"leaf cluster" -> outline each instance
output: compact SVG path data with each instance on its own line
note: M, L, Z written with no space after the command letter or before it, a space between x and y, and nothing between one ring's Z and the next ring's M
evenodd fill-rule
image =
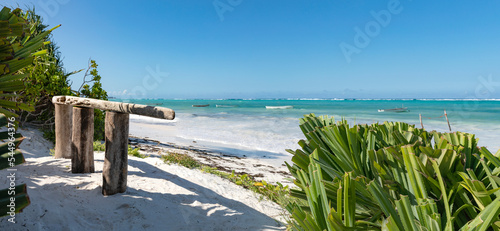
M477 140L474 135L460 132L450 133L429 132L401 122L387 122L380 124L350 126L345 120L336 122L332 117L320 117L310 114L301 119L301 127L306 139L299 142L301 149L288 151L294 155L292 159L293 165L286 164L295 179L294 183L300 188L291 190L291 195L304 201L308 205L289 204L287 208L292 215L293 221L291 227L295 230L499 230L500 191L500 150L495 156L485 148L477 148Z

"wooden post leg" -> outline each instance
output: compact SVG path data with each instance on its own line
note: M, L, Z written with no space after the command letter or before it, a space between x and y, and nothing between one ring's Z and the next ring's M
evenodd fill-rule
M446 110L444 110L444 114L446 118L450 132L452 131L449 121L447 115Z
M423 115L419 114L419 117L422 129L424 129L423 123L422 120L422 116Z
M94 171L93 140L94 130L94 108L85 108L73 107L73 121L72 144L72 173L93 173Z
M55 151L55 158L71 158L72 156L72 113L72 105L55 104L55 134L56 138Z
M103 171L103 178L102 195L111 195L125 192L127 187L128 157L128 145L129 123L129 114L117 112L108 111L106 112L105 127L105 157Z

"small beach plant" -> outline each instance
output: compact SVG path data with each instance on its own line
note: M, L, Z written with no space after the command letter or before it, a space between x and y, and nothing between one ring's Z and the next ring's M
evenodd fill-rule
M147 155L143 154L142 154L139 152L140 148L132 148L129 144L128 146L128 155L129 155L137 157L144 159L144 158L148 157Z
M19 94L25 87L23 80L29 75L18 71L32 64L35 57L46 54L47 51L42 48L49 43L44 40L54 28L36 36L31 34L33 29L29 27L26 19L22 17L22 11L19 9L12 10L4 6L0 13L0 128L5 128L0 134L0 169L10 168L25 162L23 154L17 149L24 138L16 132L18 115L7 109L16 110L22 110L31 111L35 109L31 106L17 101ZM30 204L26 184L15 185L15 172L10 172L8 176L10 184L8 189L0 190L0 216L10 215L9 221L14 222L15 216L14 215Z
M290 203L287 207L293 219L290 229L295 230L390 230L499 230L500 212L500 151L495 155L483 147L477 147L477 140L474 135L460 132L448 133L430 132L402 122L387 122L380 124L350 126L345 120L336 122L333 118L324 116L320 118L311 113L300 120L300 127L306 139L298 142L302 149L288 151L293 154L292 165L287 164L299 189L291 189L292 196L305 202L306 206Z
M192 169L199 169L204 172L215 175L228 180L238 185L253 191L272 201L277 203L284 208L290 202L289 191L289 187L277 182L277 184L271 184L264 181L258 181L247 174L239 174L234 171L230 173L219 170L217 167L211 167L203 164L194 158L186 154L172 152L168 152L160 157L166 164L176 164Z
M105 143L101 141L94 141L93 144L93 150L96 151L105 151Z
M161 155L161 159L166 163L177 164L191 169L195 168L199 168L201 165L199 162L192 157L186 154L182 154L173 152L168 152L167 154Z

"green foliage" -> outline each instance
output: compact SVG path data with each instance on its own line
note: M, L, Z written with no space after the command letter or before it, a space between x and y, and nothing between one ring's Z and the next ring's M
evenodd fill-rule
M145 159L144 158L148 157L148 156L139 152L140 149L138 148L132 148L129 144L128 146L128 155L129 155L133 156ZM105 151L105 143L101 141L94 141L93 144L93 150L96 151Z
M105 151L105 143L104 143L100 141L94 141L93 144L93 150L96 151Z
M299 189L291 189L291 195L307 203L307 207L292 203L287 207L293 218L292 229L297 230L499 230L500 191L500 150L495 156L485 148L478 148L474 135L459 132L448 133L429 132L401 122L387 122L380 124L350 126L346 121L335 122L331 117L317 117L312 114L301 119L300 126L307 140L300 140L301 149L295 151L287 150L293 154L293 167L287 164Z
M91 98L104 100L108 100L108 96L106 91L102 89L101 77L98 73L97 67L98 66L95 60L90 60L89 66L83 78L83 82L79 89L75 92L76 96L81 97ZM105 112L98 109L94 109L94 140L104 140L105 128ZM92 86L88 85L92 82Z
M198 168L202 165L192 157L186 154L182 154L170 152L165 155L162 155L161 158L165 163L169 163L172 164L172 163L180 165L190 169L194 168Z
M252 191L260 194L264 197L278 204L284 208L293 201L296 203L299 203L289 197L290 190L288 186L284 186L278 181L276 185L270 184L265 181L257 181L252 178L246 174L237 174L233 171L230 173L220 171L216 168L203 165L201 165L201 171L216 175L220 177L228 180L234 183Z
M19 93L22 95L18 100L35 107L35 111L22 111L20 120L24 122L29 121L44 127L50 127L53 122L53 112L54 108L51 102L52 95L63 95L72 94L68 78L72 73L66 73L64 69L60 52L58 50L59 47L52 41L51 35L47 33L47 25L43 25L41 16L35 14L34 9L22 12L22 16L26 19L32 35L36 36L39 35L43 36L44 40L51 41L44 44L45 54L34 58L33 63L18 71L25 76L24 80L25 88ZM21 42L22 37L15 40Z
M23 154L17 149L24 138L16 132L15 125L17 115L6 109L32 111L34 108L24 103L17 101L20 96L19 92L25 88L23 80L29 75L20 71L33 63L35 57L46 54L46 50L43 50L43 46L49 44L44 40L53 29L44 32L40 34L34 34L27 21L23 16L21 9L16 9L12 11L5 6L0 12L0 114L0 128L7 127L6 131L0 132L0 139L2 142L0 145L0 169L10 168L25 162ZM13 213L17 213L30 204L30 202L27 192L26 184L19 185L15 186L11 183L9 188L0 191L0 216L10 215L13 220ZM8 176L15 177L15 171Z
M23 17L22 12L19 8L12 11L5 6L0 12L0 84L0 112L10 117L18 115L11 110L22 110L31 111L35 108L19 101L16 99L21 96L18 92L25 88L23 80L29 75L21 72L22 69L32 64L35 57L46 54L46 50L42 50L42 47L47 44L44 39L54 28L36 36L32 35L28 22Z
M141 149L137 148L134 148L136 149L132 148L129 144L128 149L128 155L134 156L136 157L143 158L143 159L149 156L146 156L148 155L142 154L138 151Z
M107 93L106 91L102 89L102 85L100 81L101 77L98 73L97 66L98 68L97 62L96 64L95 60L90 60L89 66L84 76L82 85L80 87L76 92L76 95L80 97L84 97L98 99L107 100L108 98ZM88 84L90 83L94 84L91 86Z
M16 100L34 108L34 111L22 111L20 120L23 122L29 122L40 127L44 130L44 137L54 142L55 137L54 132L54 106L51 101L53 96L60 95L69 95L107 100L107 95L106 91L102 89L101 78L97 70L97 64L94 60L90 60L86 71L83 77L82 84L78 90L72 89L71 85L70 77L84 70L83 69L71 72L67 72L63 67L62 56L57 45L55 43L48 32L47 26L43 24L43 20L40 16L36 14L34 9L30 9L25 12L20 12L20 15L25 18L32 36L36 36L41 35L45 40L52 41L45 43L43 55L34 57L33 64L19 70L19 73L23 75L25 88L19 92L21 96ZM94 140L100 140L104 139L104 124L105 112L96 109L94 119ZM24 38L20 37L14 40L22 43Z

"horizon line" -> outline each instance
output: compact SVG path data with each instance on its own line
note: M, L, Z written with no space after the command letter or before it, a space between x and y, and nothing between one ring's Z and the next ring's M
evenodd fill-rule
M294 97L286 98L276 97L278 98L163 98L159 97L147 98L122 98L110 96L108 99L131 100L215 100L213 101L222 100L301 100L305 101L309 100L311 101L318 100L322 100L329 101L327 100L336 101L353 101L358 100L363 101L392 100L415 101L437 100L440 101L500 101L500 98L350 98L352 97L346 98L312 98L308 97L302 98L298 98Z

